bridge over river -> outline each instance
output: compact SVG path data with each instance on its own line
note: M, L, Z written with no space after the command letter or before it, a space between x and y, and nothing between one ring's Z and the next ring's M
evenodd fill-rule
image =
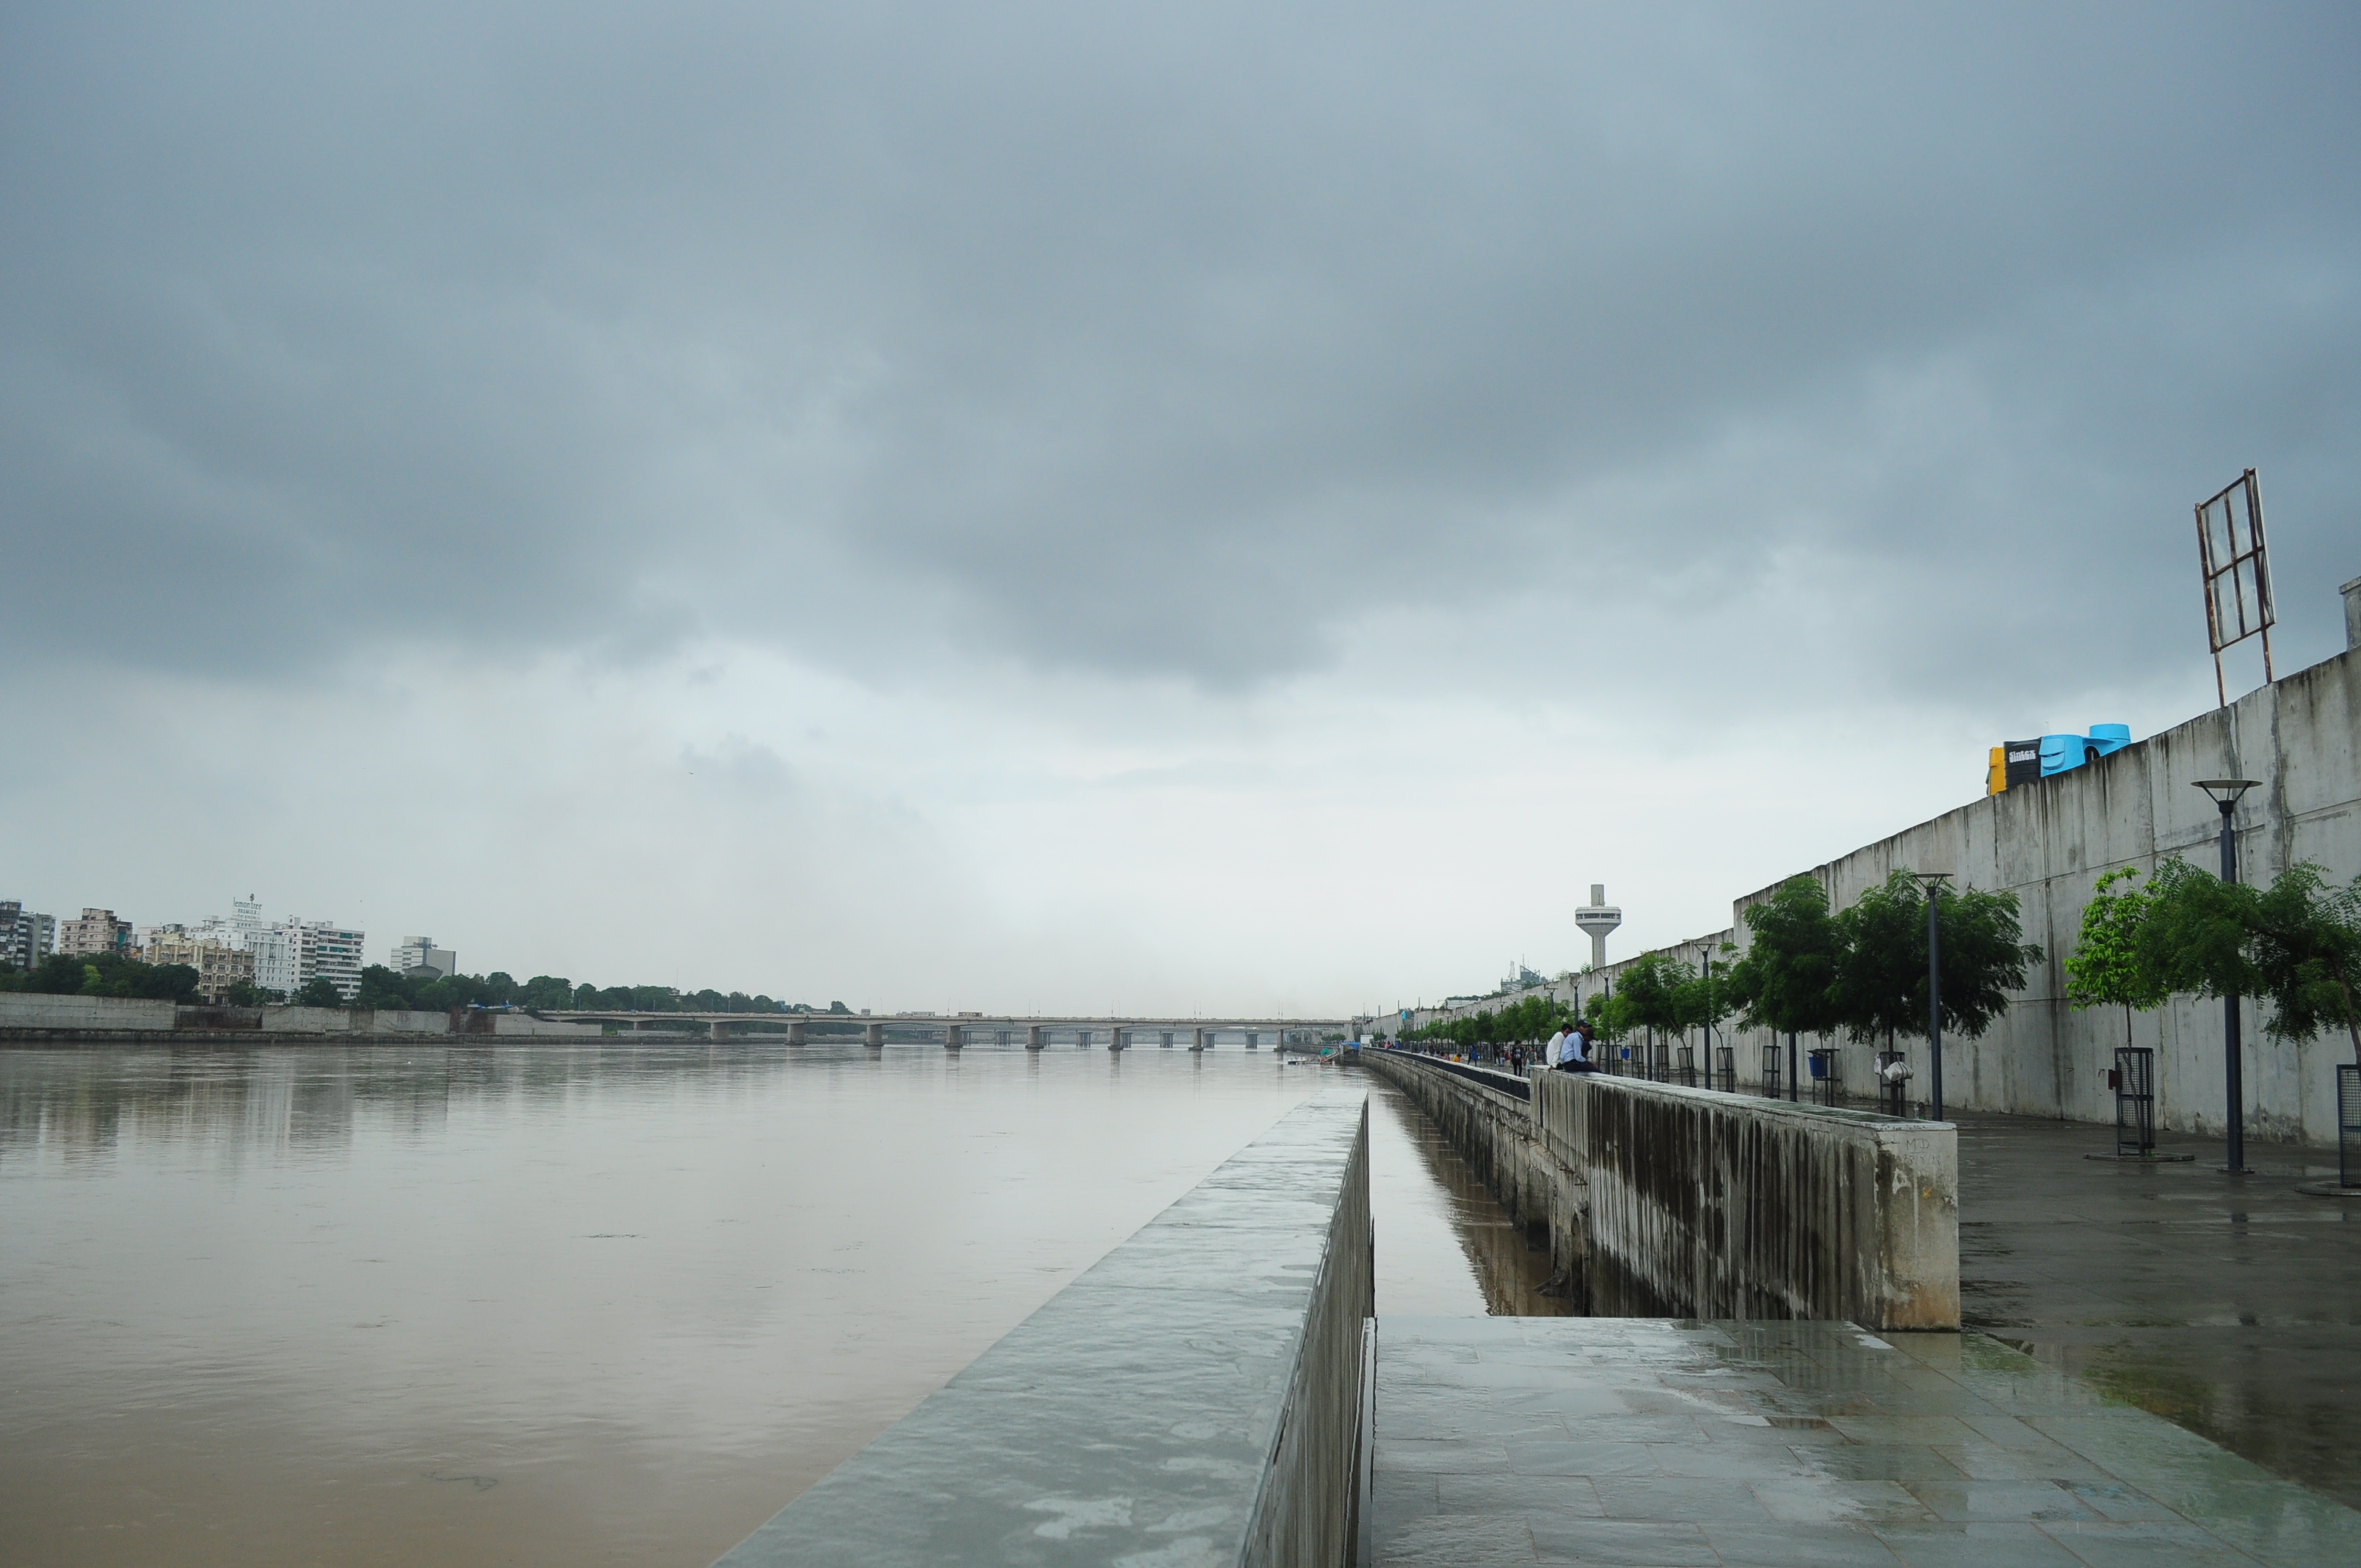
M968 1012L947 1014L902 1013L885 1016L833 1013L763 1014L720 1012L593 1010L536 1010L535 1016L555 1022L615 1026L634 1031L676 1032L702 1026L715 1041L747 1035L784 1035L789 1046L803 1046L814 1038L847 1038L856 1025L865 1045L881 1047L887 1040L937 1042L954 1051L971 1043L1042 1049L1057 1044L1122 1050L1137 1045L1203 1050L1214 1048L1219 1037L1232 1037L1247 1048L1311 1044L1352 1036L1362 1020L1254 1016L1180 1019L1156 1016L1024 1016Z

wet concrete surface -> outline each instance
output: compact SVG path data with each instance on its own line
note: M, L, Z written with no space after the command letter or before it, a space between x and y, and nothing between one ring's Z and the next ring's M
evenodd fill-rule
M2334 1175L2333 1152L2249 1143L2252 1176L2224 1175L2223 1143L2160 1134L2158 1153L2195 1157L2158 1163L2086 1159L2113 1148L2111 1127L1993 1116L1960 1118L1961 1284L1964 1321L2093 1387L2172 1421L2278 1475L2356 1507L2361 1500L2361 1201L2301 1194L2298 1184Z
M1547 1563L1650 1565L1871 1565L1901 1568L2004 1563L2013 1568L2174 1568L2202 1563L2302 1568L2361 1563L2361 1514L2277 1477L2179 1427L2120 1402L1977 1333L1873 1336L1845 1323L1704 1323L1629 1319L1425 1318L1379 1315L1372 1515L1376 1563L1399 1568Z

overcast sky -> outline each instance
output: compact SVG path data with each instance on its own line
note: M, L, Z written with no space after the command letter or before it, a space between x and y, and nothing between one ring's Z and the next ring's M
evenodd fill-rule
M2117 718L2147 735L2211 704L2190 507L2253 465L2273 531L2282 670L2342 649L2338 583L2361 572L2361 12L2349 5L1916 7L450 5L13 5L0 28L0 896L155 922L264 905L455 946L464 965L903 1008L1386 1008L1587 957L1570 914L1595 881L1628 911L1617 951L1719 927L1734 896L1975 797L1993 742Z

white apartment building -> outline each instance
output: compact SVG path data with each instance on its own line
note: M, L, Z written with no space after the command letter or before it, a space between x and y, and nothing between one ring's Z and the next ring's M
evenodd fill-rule
M332 921L313 921L297 925L296 960L298 988L316 978L325 978L348 1003L357 993L363 962L364 932L337 927Z
M431 937L413 936L405 938L392 948L390 967L397 973L416 978L423 970L446 979L457 972L455 951L435 947Z
M55 949L57 924L52 916L25 910L19 900L0 901L0 968L28 970L38 965Z
M254 984L266 992L290 996L300 987L297 931L301 928L291 922L256 929L246 939L255 957Z

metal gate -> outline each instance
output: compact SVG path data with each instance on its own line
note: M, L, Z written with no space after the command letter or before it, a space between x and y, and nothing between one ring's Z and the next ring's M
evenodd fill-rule
M2125 1047L2115 1049L2115 1089L2116 1155L2144 1157L2152 1154L2154 1147L2154 1052L2151 1048Z
M1736 1093L1736 1075L1735 1048L1730 1046L1716 1047L1715 1082L1712 1086L1729 1093Z
M1761 1067L1761 1092L1764 1097L1777 1099L1782 1097L1783 1058L1781 1046L1775 1035L1763 1047Z

